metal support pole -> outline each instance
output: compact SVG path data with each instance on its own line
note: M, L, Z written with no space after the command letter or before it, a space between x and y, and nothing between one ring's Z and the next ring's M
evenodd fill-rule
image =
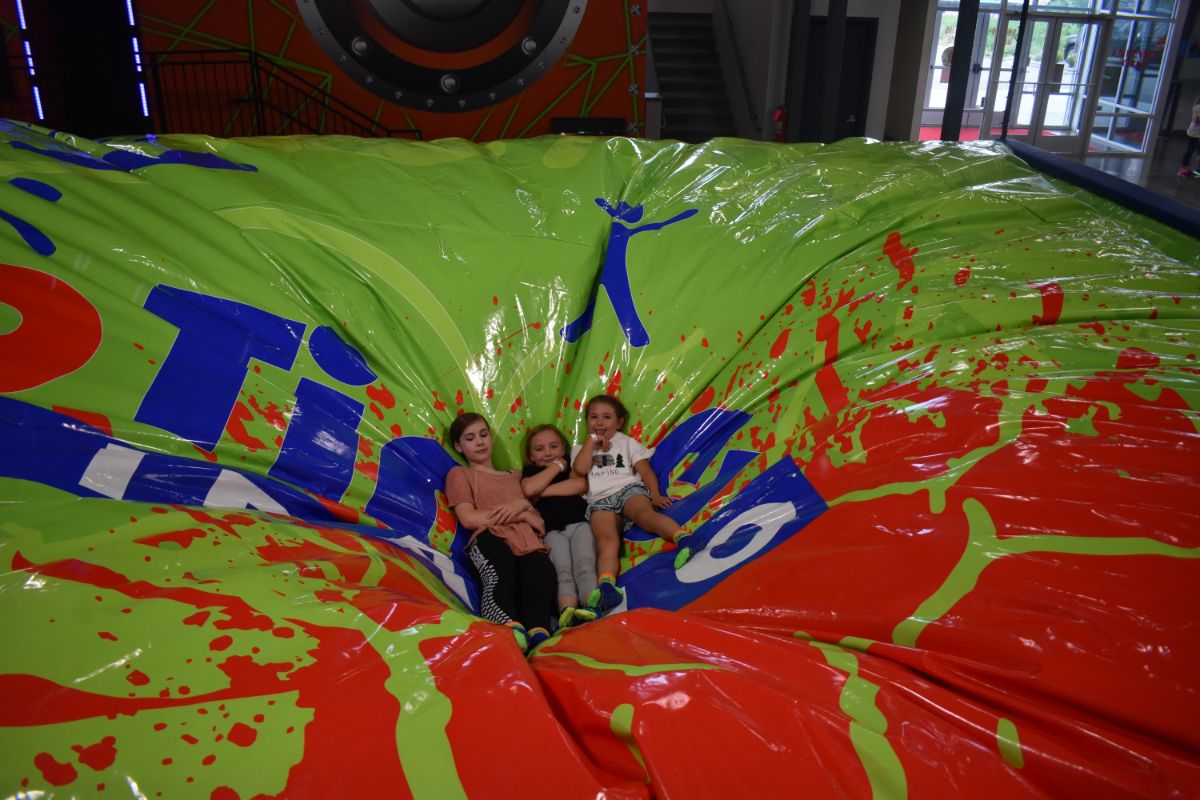
M1019 20L1017 38L1015 48L1013 65L1011 70L1008 96L1005 110L1002 120L1002 126L1000 140L1006 142L1011 114L1018 91L1017 86L1023 76L1024 70L1021 59L1027 27L1029 0L1024 0Z
M836 137L838 124L838 104L840 97L840 81L842 69L848 0L830 0L828 9L827 38L827 58L825 68L825 94L820 120L820 138L823 143L832 142Z
M946 101L943 116L941 135L942 140L951 141L959 141L968 81L971 72L979 4L979 0L960 0Z

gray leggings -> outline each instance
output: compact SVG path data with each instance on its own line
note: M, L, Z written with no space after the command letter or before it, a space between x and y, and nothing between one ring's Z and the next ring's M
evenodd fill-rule
M549 547L549 555L557 573L559 599L574 597L581 603L597 585L596 554L595 539L589 524L585 522L571 523L566 528L547 532L543 540Z

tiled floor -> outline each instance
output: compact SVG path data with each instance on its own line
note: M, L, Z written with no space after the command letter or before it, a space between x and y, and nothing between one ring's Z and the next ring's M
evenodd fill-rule
M1157 194L1163 195L1195 208L1200 208L1200 177L1181 177L1177 175L1186 143L1185 135L1178 133L1168 137L1158 137L1152 153L1146 157L1086 156L1083 162L1089 166L1144 187ZM1192 167L1196 166L1197 156L1193 156Z

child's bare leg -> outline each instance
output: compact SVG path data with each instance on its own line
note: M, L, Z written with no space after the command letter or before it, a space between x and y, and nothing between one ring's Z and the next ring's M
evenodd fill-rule
M623 514L640 528L658 536L666 541L676 543L678 547L674 563L676 569L682 567L700 547L692 544L695 539L688 539L687 544L682 543L684 539L691 536L690 532L683 528L669 517L657 511L649 497L644 495L635 495L626 502L623 508Z
M656 510L648 496L642 495L637 495L628 499L623 508L623 514L636 525L646 531L654 534L667 541L674 542L676 533L682 529L675 521Z
M592 510L590 517L590 523L596 541L597 557L598 587L587 597L587 606L603 611L620 603L621 596L616 586L616 576L619 570L619 554L620 538L618 526L618 516L615 512L603 510Z
M618 517L616 513L610 511L594 510L590 517L591 527L596 540L597 560L597 573L602 574L617 575L619 568L619 550Z

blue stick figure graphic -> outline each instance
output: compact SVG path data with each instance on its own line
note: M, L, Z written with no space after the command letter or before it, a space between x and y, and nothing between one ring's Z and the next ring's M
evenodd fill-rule
M699 209L689 209L665 221L649 223L636 227L627 227L624 223L636 223L641 220L644 210L643 205L631 206L622 200L615 209L603 198L595 198L596 204L607 212L613 219L599 282L582 313L559 331L568 342L575 342L591 327L599 288L603 286L629 342L636 347L649 345L650 338L638 315L633 299L628 275L627 252L629 239L635 234L660 229L697 214Z

